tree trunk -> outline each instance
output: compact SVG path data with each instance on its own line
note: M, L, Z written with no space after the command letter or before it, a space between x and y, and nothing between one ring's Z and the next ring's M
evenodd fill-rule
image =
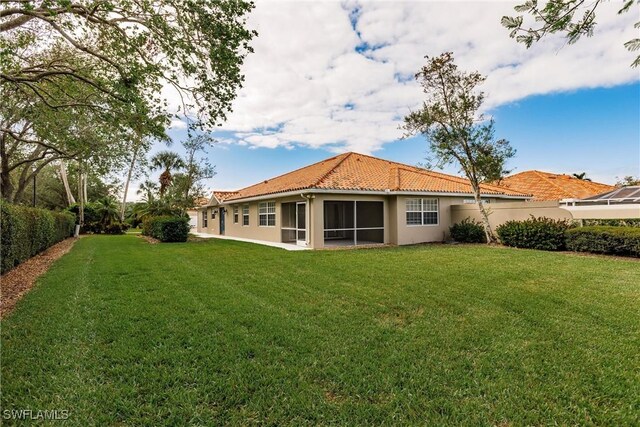
M86 204L87 200L88 202L87 189L88 174L85 170L82 175L83 181L83 199Z
M6 151L6 137L4 133L0 138L0 196L10 201L12 196L13 191L13 187L10 176L8 157Z
M83 181L82 178L82 166L80 161L78 167L78 188L79 210L79 225L82 227L84 224L84 200L83 196L84 192L82 186Z
M489 220L489 214L487 210L482 202L480 190L479 185L472 183L472 187L474 192L474 197L479 209L481 216L481 220L484 230L488 245L489 244L496 243L497 240L491 228Z
M120 222L124 222L127 194L128 196L128 191L134 168L135 168L135 163L137 159L139 148L138 143L134 149L133 155L125 184L124 189L124 193L121 206L120 215Z
M75 203L76 202L69 185L67 173L64 161L62 159L60 162L59 169L59 173L64 186L69 206Z

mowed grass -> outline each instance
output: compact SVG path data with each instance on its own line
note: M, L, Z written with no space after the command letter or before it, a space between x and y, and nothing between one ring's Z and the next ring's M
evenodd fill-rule
M68 425L298 425L313 424L370 425L640 425L640 262L478 246L431 246L345 251L291 252L239 242L211 240L181 244L149 244L136 236L97 236L84 238L44 276L2 325L2 409L69 410Z

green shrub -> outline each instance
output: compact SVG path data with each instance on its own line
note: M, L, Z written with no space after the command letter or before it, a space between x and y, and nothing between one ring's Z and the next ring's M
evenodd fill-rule
M483 226L475 220L467 218L459 223L455 224L450 227L450 233L453 240L463 243L486 243L486 237Z
M53 212L47 210L14 205L0 202L0 229L1 233L0 252L0 272L5 273L22 262L43 251L54 244L73 235L75 224L75 217L69 212Z
M632 219L592 219L574 220L585 226L605 226L628 227L640 227L640 218L636 218Z
M86 229L91 227L90 224L99 223L101 219L99 212L97 203L87 202L84 207L84 223L85 225L82 232ZM76 216L76 223L79 223L79 212L80 208L78 203L74 203L76 204L71 205L67 210L72 213Z
M189 229L189 217L157 216L159 217L152 217L144 221L142 233L157 239L163 242L186 242L188 237Z
M103 230L104 234L110 234L114 235L123 234L129 229L129 224L121 222L116 222L118 223L113 223L105 226Z
M591 226L567 230L566 235L566 243L567 249L578 252L590 252L595 253L636 257L640 257L640 228L636 227L604 226Z
M530 219L522 221L507 221L496 228L496 231L501 241L504 245L520 248L524 248L555 251L565 249L565 231L572 226L565 220L555 220L543 217L537 218L532 216Z

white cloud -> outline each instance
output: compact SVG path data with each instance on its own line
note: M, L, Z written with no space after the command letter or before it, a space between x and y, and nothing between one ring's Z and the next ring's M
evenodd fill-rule
M185 129L188 127L186 123L184 121L177 119L172 119L170 123L169 128L175 130L181 129Z
M321 2L305 2L259 1L248 22L260 33L253 45L256 52L247 58L244 70L246 81L234 104L234 111L222 128L233 133L237 143L260 147L291 147L299 145L336 151L351 150L371 152L402 136L398 128L402 116L421 103L422 93L412 77L425 61L424 56L453 50L460 67L467 69L477 69L488 76L485 87L488 108L518 100L531 95L620 84L638 80L638 72L628 66L635 56L623 47L624 42L634 37L634 14L616 15L619 4L605 3L599 6L596 35L567 47L563 37L550 37L528 50L508 37L508 32L500 24L501 16L513 13L514 2Z

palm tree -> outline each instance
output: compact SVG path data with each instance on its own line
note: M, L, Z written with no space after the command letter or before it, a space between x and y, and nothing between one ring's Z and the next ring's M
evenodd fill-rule
M178 170L184 168L184 162L178 154L170 151L162 151L155 154L151 159L151 170L163 170L159 178L160 186L160 197L164 196L166 189L171 185L172 179L171 170Z
M100 223L104 225L109 225L113 223L118 221L119 217L119 205L113 198L109 197L104 197L96 201L96 209L100 219Z
M587 177L586 171L581 173L576 173L572 174L572 176L580 180L589 181L591 181L591 179Z
M150 202L155 199L155 195L158 190L158 186L154 181L146 180L139 185L139 189L137 191L137 195L143 195L143 200L146 202Z

